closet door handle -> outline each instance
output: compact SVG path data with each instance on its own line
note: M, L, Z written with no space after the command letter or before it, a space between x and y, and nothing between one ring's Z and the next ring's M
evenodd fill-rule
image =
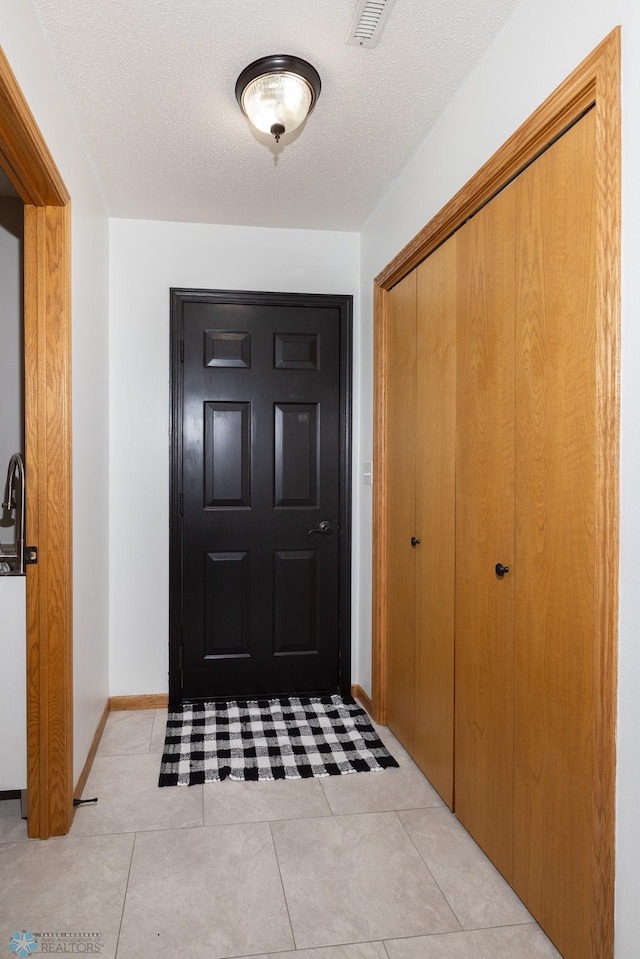
M505 566L498 562L495 567L495 572L498 577L502 578L506 572L507 574L510 570L508 566Z
M414 548L421 543L421 539L414 537L416 536L412 536L411 539L411 546Z

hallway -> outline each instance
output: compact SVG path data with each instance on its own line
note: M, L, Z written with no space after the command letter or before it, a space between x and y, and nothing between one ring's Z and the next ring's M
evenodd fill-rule
M46 841L28 840L16 800L0 802L0 952L16 931L100 934L100 955L113 959L173 959L181 956L230 957L283 954L314 959L555 959L560 956L511 890L446 807L387 728L377 729L400 765L400 769L308 780L255 783L226 782L190 787L157 788L166 710L111 712L84 795L99 798L98 804L78 808L70 836Z

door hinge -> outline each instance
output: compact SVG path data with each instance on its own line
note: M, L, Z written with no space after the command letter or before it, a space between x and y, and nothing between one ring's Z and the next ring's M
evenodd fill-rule
M38 547L34 546L25 546L24 551L24 565L34 565L38 563Z

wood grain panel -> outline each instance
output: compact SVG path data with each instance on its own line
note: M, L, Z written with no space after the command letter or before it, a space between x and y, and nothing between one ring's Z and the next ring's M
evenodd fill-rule
M26 533L28 544L38 546L38 565L27 568L27 720L29 835L42 838L68 833L73 814L72 747L72 564L70 299L70 207L25 207L25 212L25 290L24 313L25 339L25 411Z
M619 27L602 47L597 76L595 167L595 189L596 357L595 437L596 445L596 506L594 540L594 553L597 558L594 589L594 693L592 750L593 764L592 896L590 917L592 953L598 959L611 959L614 952L615 812L617 691L617 648L619 557L619 462L621 223L621 119L620 32Z
M45 270L40 267L46 263L44 212L33 206L26 206L24 213L24 289L25 419L25 479L29 494L26 498L26 538L29 545L39 543L41 511L47 507L36 493L45 484L40 472L44 467L41 457L41 443L38 428L46 413L45 392L42 388L41 360L43 352L44 325L39 321L44 312L45 292ZM47 668L46 619L40 609L46 593L46 583L41 574L43 566L28 567L26 581L27 644L27 743L28 833L33 838L50 836L46 801L49 777L48 732L46 701Z
M415 633L415 731L413 757L449 807L453 807L454 633L455 533L456 311L456 240L455 235L417 268L416 477L416 534L422 541L416 552Z
M595 475L594 403L595 399L594 152L595 116L590 112L516 181L517 364L516 385L516 568L518 583L515 622L515 793L514 886L566 959L590 956L592 789Z
M373 356L374 380L373 414L373 466L376 475L373 482L372 511L372 596L371 715L378 723L385 725L387 721L387 531L388 494L386 476L388 458L387 445L387 398L388 380L387 359L388 291L376 284L374 288L374 333Z
M42 357L46 378L46 438L43 451L45 467L46 537L40 536L40 553L47 558L48 676L47 683L50 775L49 780L49 827L53 835L67 834L73 815L73 608L72 471L71 346L71 290L70 286L71 216L70 205L46 208L47 303L46 358ZM51 768L60 772L51 775Z
M416 275L411 273L389 293L386 347L387 375L387 469L383 480L387 491L386 539L387 598L386 621L387 674L387 724L410 752L413 748L414 726L414 633L415 551L411 545L411 537L415 535L415 450L416 434L415 411L416 389Z
M514 269L513 258L514 194L510 186L457 233L458 265L456 511L456 629L455 810L459 818L508 880L512 872L513 774L513 619L514 587L517 573L514 569ZM497 562L512 568L502 580L494 573Z
M592 755L593 773L590 791L593 812L589 959L612 959L614 932L614 886L615 752L618 614L620 319L620 224L621 202L620 177L621 118L620 99L620 27L615 28L458 193L378 275L374 285L374 456L377 480L374 486L372 694L373 713L378 721L385 722L387 657L386 638L387 573L386 522L388 495L385 483L388 455L386 337L388 290L425 258L590 107L595 111L595 201L596 321L595 344L596 383L595 414L596 472L594 550L597 561L594 582L594 647Z

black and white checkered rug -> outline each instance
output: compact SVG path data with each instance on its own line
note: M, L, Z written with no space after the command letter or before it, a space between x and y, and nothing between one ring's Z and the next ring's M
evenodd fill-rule
M377 735L365 711L351 699L333 696L313 698L283 698L270 701L186 704L169 712L159 782L159 786L190 785L229 779L243 781L309 778L385 769L398 766Z

